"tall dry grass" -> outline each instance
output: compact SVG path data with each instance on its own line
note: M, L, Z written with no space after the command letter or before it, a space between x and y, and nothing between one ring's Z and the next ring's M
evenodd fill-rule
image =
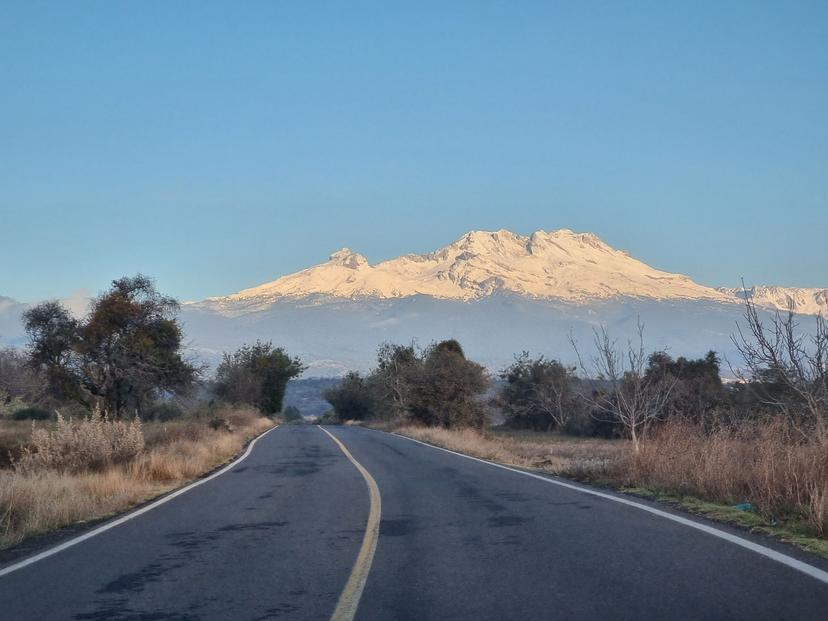
M406 426L396 429L397 433L452 450L480 458L525 468L540 469L555 474L577 478L602 477L615 468L627 452L627 442L619 440L584 439L549 433L518 434L482 432L472 429L450 429L431 427Z
M748 502L754 504L762 513L779 518L798 518L806 520L820 536L828 535L828 443L815 436L807 439L782 420L746 423L717 427L711 430L687 421L673 420L655 429L641 446L640 452L629 456L624 469L624 477L629 484L731 504Z
M0 469L10 467L12 462L19 457L22 450L30 442L32 430L32 423L29 421L15 421L7 419L0 419ZM44 427L47 427L53 423L50 422L39 423Z
M113 421L97 413L84 418L65 418L58 412L56 424L53 428L37 427L36 423L32 423L30 445L23 448L20 458L14 461L16 471L36 473L45 470L54 470L74 472L101 470L113 464L126 463L138 456L144 448L144 438L141 421L137 417L132 421Z
M816 436L804 441L799 431L782 421L761 421L709 428L677 418L651 430L636 454L626 441L571 438L555 434L526 432L498 433L405 426L397 429L398 433L465 454L519 467L540 469L555 474L585 480L599 480L623 487L630 486L726 504L751 503L764 515L779 522L805 523L818 536L828 536L828 442Z
M125 510L139 503L177 487L211 470L239 453L246 441L270 428L274 422L251 410L227 410L220 413L230 430L211 428L205 420L191 419L142 425L144 448L128 459L104 460L95 452L85 466L76 459L38 459L33 449L31 459L22 467L0 470L0 547L8 547L29 536L80 522L102 518ZM49 430L49 439L40 438L41 446L63 456L63 449L59 448L61 438L73 446L79 433L88 434L95 432L92 428L76 421L70 426L65 422L61 436L57 429ZM106 437L119 436L124 430L115 431L104 426L95 428L101 436L94 441L86 439L79 444L87 451L91 445L100 448L105 455L108 451ZM126 431L127 435L134 434L134 428Z

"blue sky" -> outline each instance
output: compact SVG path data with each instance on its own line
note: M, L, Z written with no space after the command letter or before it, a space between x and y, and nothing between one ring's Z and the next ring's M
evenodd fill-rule
M0 294L26 300L65 295L81 287L97 292L115 277L140 271L156 277L161 289L187 300L228 293L319 262L339 246L351 246L373 261L441 247L470 229L572 229L591 232L659 268L688 274L706 284L770 283L828 287L828 2L419 2L413 3L235 2L25 2L0 7Z

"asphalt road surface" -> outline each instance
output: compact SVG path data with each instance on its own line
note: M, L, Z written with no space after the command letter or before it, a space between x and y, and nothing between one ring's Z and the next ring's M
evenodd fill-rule
M88 619L227 620L347 618L355 608L357 619L423 620L428 619L636 619L828 619L827 564L786 546L721 526L716 528L808 564L804 571L732 542L636 507L466 458L388 434L350 427L326 427L342 446L316 426L284 426L261 437L245 459L224 473L138 516L43 559L0 576L0 620ZM372 521L377 517L380 536L372 541ZM378 497L369 492L374 480Z

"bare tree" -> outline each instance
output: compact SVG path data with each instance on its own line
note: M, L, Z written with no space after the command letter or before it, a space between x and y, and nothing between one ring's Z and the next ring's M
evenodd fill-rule
M745 306L744 318L746 326L737 325L737 333L732 335L732 339L746 366L747 378L742 370L733 370L741 379L759 384L762 401L782 411L805 434L813 428L823 437L828 433L828 326L824 317L818 315L815 319L815 330L809 334L800 330L795 304L791 299L787 313L775 312L766 323L761 318L756 305L743 283Z
M609 418L620 423L631 440L635 453L639 452L641 438L649 425L661 418L666 410L676 379L667 373L647 373L649 356L644 351L644 325L639 321L637 325L637 341L628 340L626 348L620 348L616 340L612 339L605 327L594 331L595 355L590 358L588 369L582 358L574 339L570 337L582 370L591 388L589 393L580 395L597 415Z
M537 385L532 388L530 397L535 407L550 418L558 429L563 429L570 417L571 410L567 402L567 397L571 394L568 383L565 381L553 381Z

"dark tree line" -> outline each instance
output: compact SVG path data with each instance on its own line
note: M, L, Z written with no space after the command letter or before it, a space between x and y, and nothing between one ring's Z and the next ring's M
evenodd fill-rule
M638 339L619 345L604 329L595 331L592 355L586 360L573 342L580 364L579 374L576 369L542 357L532 359L525 353L500 374L505 383L496 398L509 426L520 428L621 435L631 438L635 447L649 427L670 418L679 417L710 425L717 425L781 415L804 437L828 438L828 325L822 316L815 317L812 330L802 330L794 306L786 313L776 312L765 320L750 297L746 295L744 321L733 338L745 366L734 370L738 380L725 385L721 377L721 361L713 350L698 359L674 358L662 350L647 354L644 347L643 326L639 325Z
M703 358L692 360L682 357L675 360L665 352L657 352L647 355L640 345L620 356L616 346L606 333L599 331L596 335L595 369L591 374L587 368L579 378L575 367L542 357L532 358L525 352L500 374L504 383L495 400L504 413L508 427L541 431L560 431L582 435L628 435L636 445L647 426L671 416L683 416L699 419L723 404L726 396L719 373L719 361L714 352L710 352Z
M506 426L537 431L560 431L582 435L627 435L636 441L649 425L668 416L687 416L701 418L725 402L727 395L720 378L719 360L713 351L701 359L673 358L664 352L645 353L643 343L625 358L605 332L596 334L597 360L604 360L604 366L591 378L586 372L580 378L576 368L542 356L535 358L524 352L499 374L500 382L495 396L487 401L484 397L491 381L483 367L467 359L460 344L453 340L437 343L421 351L410 345L385 344L378 349L376 366L367 374L349 372L341 382L324 393L339 420L400 420L431 426L481 428L486 424L487 404L496 407L504 414Z
M379 420L397 418L432 426L482 428L485 422L485 404L481 398L491 382L483 366L467 359L461 345L455 340L447 340L431 345L423 351L417 351L415 347L390 344L380 346L376 367L365 376L353 372L346 375L340 384L327 390L324 394L340 420Z

